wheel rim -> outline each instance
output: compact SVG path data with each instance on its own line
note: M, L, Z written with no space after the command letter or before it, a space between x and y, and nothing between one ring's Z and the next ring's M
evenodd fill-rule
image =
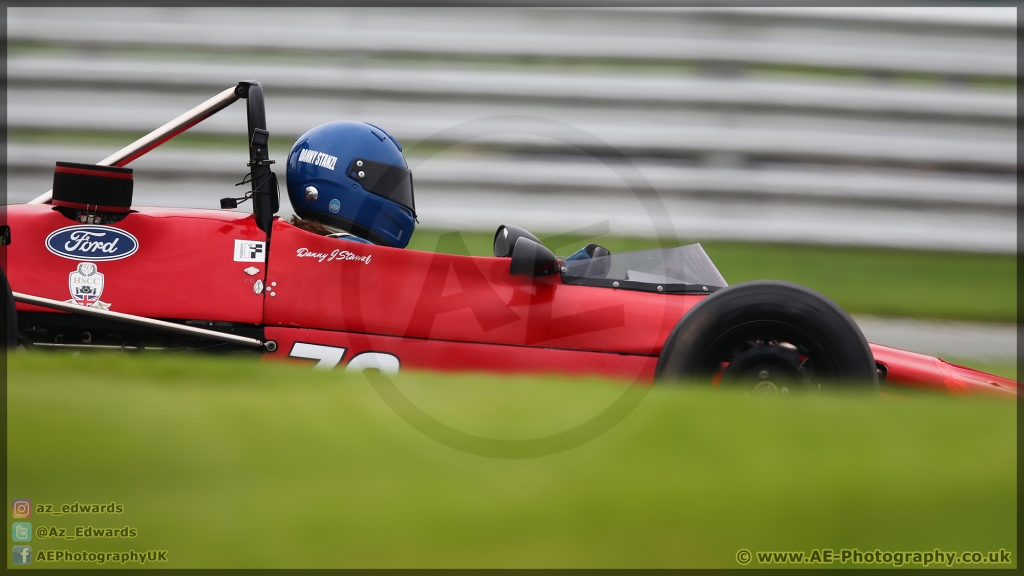
M838 374L836 363L820 340L807 332L789 323L774 321L757 321L738 325L726 331L712 342L698 360L697 375L708 378L721 387L740 388L757 395L788 395L794 393L816 392L838 386Z

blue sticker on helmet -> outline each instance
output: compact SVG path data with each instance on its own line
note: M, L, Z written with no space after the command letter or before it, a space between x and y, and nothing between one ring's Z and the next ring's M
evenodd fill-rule
M53 232L46 238L45 245L49 251L59 256L70 259L89 261L109 261L125 258L135 253L139 245L137 240L132 234L113 227L96 225L80 225L62 228Z
M332 199L329 204L328 209L333 213L338 213L341 207L339 199Z

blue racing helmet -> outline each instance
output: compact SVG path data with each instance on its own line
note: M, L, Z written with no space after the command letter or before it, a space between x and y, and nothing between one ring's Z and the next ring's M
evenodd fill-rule
M289 153L286 171L289 197L296 214L351 233L381 245L403 248L409 243L416 221L412 176L402 152L401 145L389 134L376 126L359 122L339 121L320 125L299 136Z

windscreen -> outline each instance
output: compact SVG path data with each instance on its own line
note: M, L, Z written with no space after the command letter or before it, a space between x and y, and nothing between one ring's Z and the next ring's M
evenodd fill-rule
M563 276L569 278L627 282L658 286L693 285L720 288L728 285L699 243L674 248L618 253L590 259L567 261L563 263ZM604 285L608 282L599 282L595 285Z

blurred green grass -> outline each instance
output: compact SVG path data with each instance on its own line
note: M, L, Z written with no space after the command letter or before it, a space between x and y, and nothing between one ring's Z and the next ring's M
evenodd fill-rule
M1017 311L1017 276L1015 256L874 248L712 241L702 241L702 246L730 284L759 279L785 280L805 285L826 295L850 313L885 316L969 320L1015 323ZM602 236L598 238L560 235L556 237L541 237L557 254L565 256L589 242L596 242L616 252L660 247L658 239ZM408 248L419 250L455 251L437 241L445 231L418 228ZM460 232L468 253L488 256L492 254L493 233Z
M139 357L21 353L8 357L8 499L29 498L35 503L120 502L126 510L120 517L32 517L33 524L136 526L140 535L130 542L33 540L33 549L170 550L171 567L735 567L736 550L884 549L891 550L1011 550L1016 560L1016 404L940 397L807 397L780 402L706 390L659 387L645 392L597 379L404 373L394 380L399 390L426 413L455 429L493 439L539 438L582 423L624 394L636 394L637 408L606 433L574 449L543 457L514 460L470 455L442 445L414 429L389 408L367 377L270 362L186 356Z

